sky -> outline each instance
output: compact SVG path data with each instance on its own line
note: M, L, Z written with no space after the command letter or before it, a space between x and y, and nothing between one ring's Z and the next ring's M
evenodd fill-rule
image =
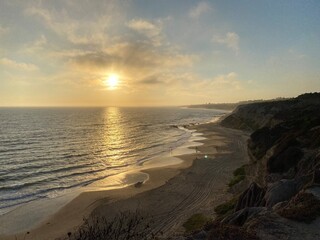
M206 103L219 103L258 99L269 99L279 97L293 97L302 93L320 91L320 0L215 0L209 1L187 0L11 0L0 2L0 106L164 106ZM117 80L115 86L110 86L110 77Z

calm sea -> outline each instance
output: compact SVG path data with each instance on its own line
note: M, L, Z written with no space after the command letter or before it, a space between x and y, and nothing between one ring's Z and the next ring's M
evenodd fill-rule
M124 108L108 107L106 108L0 108L0 213L12 207L41 198L50 198L58 196L71 189L87 185L95 181L100 180L114 174L125 171L131 166L136 165L179 146L186 142L191 133L177 127L192 123L202 123L210 121L225 113L221 111L200 109L174 108Z

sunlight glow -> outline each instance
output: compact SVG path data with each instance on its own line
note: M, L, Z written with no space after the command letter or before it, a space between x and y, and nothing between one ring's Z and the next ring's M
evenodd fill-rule
M109 89L111 90L116 89L119 83L119 79L118 75L114 74L110 74L112 75L109 75L106 81L105 82L105 83L108 88Z

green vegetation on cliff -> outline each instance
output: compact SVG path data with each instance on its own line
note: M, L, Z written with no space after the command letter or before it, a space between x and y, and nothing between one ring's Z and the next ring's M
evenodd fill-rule
M245 179L245 170L244 166L241 167L236 169L233 173L233 177L230 181L228 185L230 187L231 187L235 185Z
M235 207L236 201L237 203L237 198L232 198L232 199L215 207L214 209L216 213L217 213L219 217L221 217L229 213L230 213L231 210L232 212Z
M193 232L199 230L204 227L207 223L211 221L211 219L207 217L202 214L193 214L183 225L183 226L186 230L187 233Z

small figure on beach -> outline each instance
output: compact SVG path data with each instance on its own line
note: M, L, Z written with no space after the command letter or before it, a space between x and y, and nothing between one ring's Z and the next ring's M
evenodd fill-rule
M198 158L198 147L195 147L196 157L197 160Z

